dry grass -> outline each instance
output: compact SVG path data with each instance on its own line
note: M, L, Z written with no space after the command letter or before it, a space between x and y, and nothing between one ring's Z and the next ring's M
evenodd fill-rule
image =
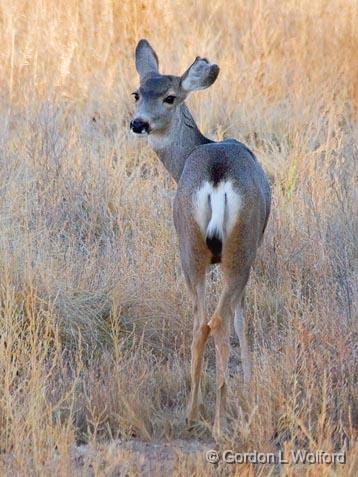
M211 466L203 461L201 446L209 446L215 388L212 344L207 351L204 379L208 425L188 433L183 415L188 394L191 310L180 269L171 214L174 185L148 147L133 141L128 134L132 92L137 82L132 56L136 41L145 35L157 49L164 72L180 74L198 53L221 65L220 79L210 90L189 99L199 125L210 137L236 136L255 151L272 181L273 210L266 236L248 287L247 312L250 322L250 338L255 364L252 390L245 392L237 368L238 344L234 337L230 399L231 433L225 446L240 451L303 448L347 451L346 466L284 466L280 471L287 476L357 476L357 323L355 309L354 266L357 231L354 163L357 159L358 59L358 9L355 0L285 0L196 2L63 0L0 0L0 224L0 475L116 475L124 465L128 475L144 475L129 444L118 445L116 439L174 443L177 449L170 471L161 469L166 450L152 463L162 475L266 475L276 469L253 466ZM221 283L217 271L211 272L212 305ZM88 444L85 458L76 456L76 443ZM197 452L187 451L194 441Z

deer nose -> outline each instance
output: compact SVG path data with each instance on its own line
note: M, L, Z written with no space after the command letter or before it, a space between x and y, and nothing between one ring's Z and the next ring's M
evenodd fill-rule
M140 134L143 133L149 133L149 123L139 118L140 119L135 119L130 123L130 127L134 133Z

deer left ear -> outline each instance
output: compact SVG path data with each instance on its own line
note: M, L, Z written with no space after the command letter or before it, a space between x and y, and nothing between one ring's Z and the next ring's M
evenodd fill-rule
M199 90L207 88L213 84L217 78L219 73L219 69L218 65L209 63L209 61L205 58L197 57L194 62L182 76L180 81L180 85L183 90L188 93L192 91Z
M157 73L159 68L159 63L158 58L156 53L147 40L141 39L138 43L135 52L135 57L136 69L142 79L150 73Z

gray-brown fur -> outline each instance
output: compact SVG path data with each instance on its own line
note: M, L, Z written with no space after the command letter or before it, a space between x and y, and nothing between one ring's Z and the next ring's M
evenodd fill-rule
M212 141L202 135L184 101L190 92L208 87L216 80L219 72L218 66L198 57L181 77L159 75L157 55L146 40L140 40L136 52L136 64L141 80L137 93L139 97L137 110L134 119L137 131L143 126L143 130L149 131L148 141L178 185L173 207L174 223L178 238L180 257L185 278L194 302L194 320L191 369L192 387L188 408L188 417L190 421L198 419L200 412L200 380L202 356L209 333L215 340L217 368L217 398L213 432L217 438L222 434L225 417L225 400L227 388L227 367L230 349L229 336L231 319L235 314L235 328L240 340L245 381L250 377L250 362L246 336L247 325L243 316L244 289L269 217L271 199L270 188L264 172L252 152L243 144L233 139L217 142ZM223 224L214 240L223 240L220 257L224 280L224 288L217 307L210 321L206 313L205 300L205 277L207 268L212 261L218 261L207 244L209 226L206 221L218 214L218 224ZM199 190L202 194L199 203L194 202ZM202 219L208 228L206 235L202 229ZM173 105L166 103L174 97Z

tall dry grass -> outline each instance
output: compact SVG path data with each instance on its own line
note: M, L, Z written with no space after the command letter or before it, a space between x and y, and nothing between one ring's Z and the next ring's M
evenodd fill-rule
M254 150L272 181L273 209L266 236L248 286L247 313L250 323L250 341L255 363L252 389L244 391L238 365L238 344L234 337L230 397L231 432L225 445L239 451L304 448L347 451L346 466L282 466L283 475L357 475L357 331L354 264L356 259L356 224L355 163L357 159L358 7L354 0L285 0L196 2L63 0L0 0L0 224L0 475L114 475L125 468L128 475L141 475L148 470L131 449L116 447L116 439L169 442L209 444L215 389L212 344L207 351L204 376L206 425L190 432L185 428L184 411L189 389L189 361L192 315L179 264L171 213L174 184L147 145L132 141L127 130L132 107L130 93L137 83L132 54L138 38L147 37L158 51L163 72L181 74L197 54L204 55L221 65L220 79L210 90L192 97L189 102L200 127L215 140L234 135ZM202 451L190 455L178 447L168 472L152 461L151 475L265 475L278 469L251 466L211 466L203 461ZM221 279L216 270L209 274L210 306L214 305ZM79 457L79 443L87 444Z

